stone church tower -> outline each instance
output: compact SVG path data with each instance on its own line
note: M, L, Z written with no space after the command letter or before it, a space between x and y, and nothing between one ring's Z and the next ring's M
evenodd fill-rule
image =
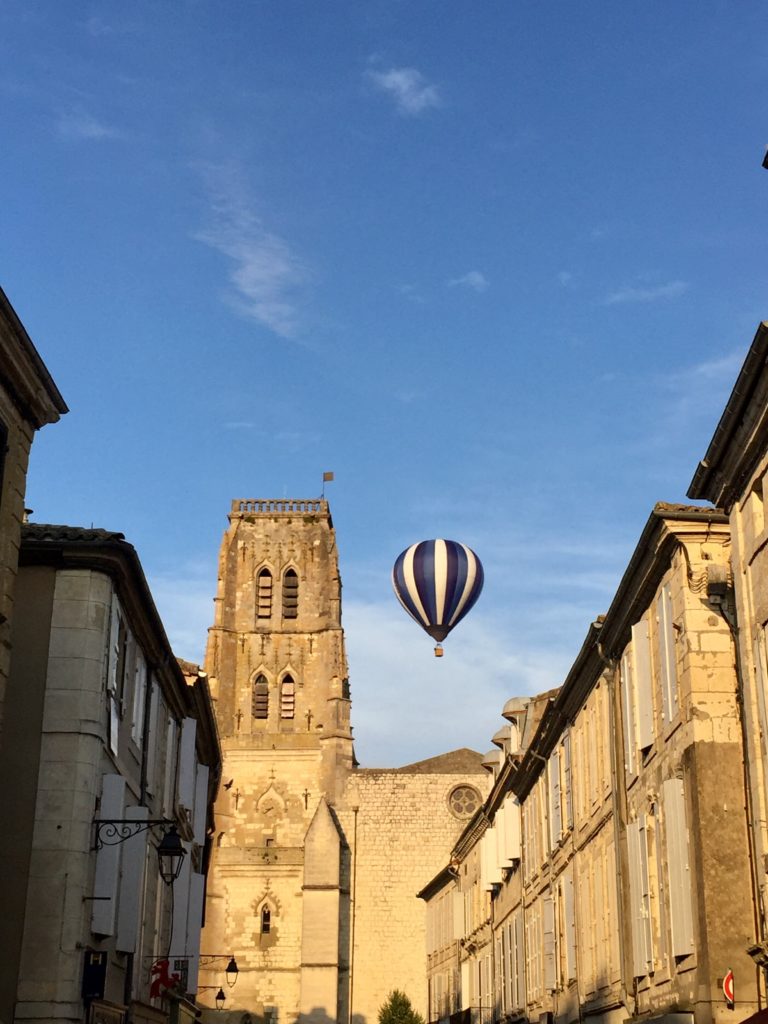
M224 761L208 885L200 976L201 1002L211 1004L223 977L223 961L206 963L206 955L236 955L239 971L236 987L226 990L226 1009L205 1019L242 1024L374 1024L379 1006L394 987L406 990L421 1013L426 1011L425 931L423 904L414 895L445 863L454 842L488 786L480 755L462 749L397 769L360 769L355 760L350 722L350 697L341 615L341 589L334 529L326 500L234 500L221 549L214 623L210 630L205 662L215 703ZM440 723L425 722L431 732Z
M326 501L235 500L221 549L214 626L210 629L205 665L210 678L224 758L223 783L216 809L217 830L203 951L236 951L240 968L236 994L240 1005L280 1007L290 1020L320 1004L344 1014L337 1004L348 959L339 923L347 917L348 883L342 879L346 864L340 832L328 807L336 803L353 761L347 664L340 618L341 590L334 530ZM312 929L312 920L323 921L322 929Z

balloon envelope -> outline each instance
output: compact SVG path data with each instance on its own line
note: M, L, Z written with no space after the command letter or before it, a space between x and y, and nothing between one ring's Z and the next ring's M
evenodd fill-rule
M411 546L399 555L394 565L392 579L395 593L403 607L422 628L439 643L472 608L480 594L484 580L482 564L473 551L465 545L451 540L437 539L422 541Z

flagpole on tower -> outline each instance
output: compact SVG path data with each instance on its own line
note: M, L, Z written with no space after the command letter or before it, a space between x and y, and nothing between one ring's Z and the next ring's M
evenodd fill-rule
M325 486L326 482L332 482L334 479L334 472L323 472L322 482L321 499L325 499Z

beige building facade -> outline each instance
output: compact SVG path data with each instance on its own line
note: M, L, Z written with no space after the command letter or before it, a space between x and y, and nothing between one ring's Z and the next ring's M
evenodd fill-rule
M21 527L24 515L27 470L31 446L35 432L45 425L56 422L68 409L51 376L4 292L0 288L0 743L2 743L2 726L11 654L11 633Z
M351 722L351 696L341 619L341 591L335 533L325 500L235 500L221 550L214 624L210 631L205 666L210 678L224 758L223 785L216 809L216 827L202 948L235 952L241 972L222 1013L213 1010L209 1019L242 1021L248 1015L272 1021L373 1022L391 989L404 989L418 1009L426 1010L427 995L423 964L426 915L415 893L438 867L468 818L481 803L487 786L479 754L460 750L398 769L362 769L355 760Z
M719 602L730 565L730 529L723 512L684 506L656 505L607 614L593 624L562 688L526 704L521 746L498 733L499 754L491 793L454 848L447 866L423 892L430 922L450 907L452 927L431 926L427 968L430 979L429 1020L548 1020L566 1022L589 1019L610 1024L648 1019L707 1024L734 1019L722 993L722 979L730 968L737 979L739 1021L759 1007L754 967L746 951L754 933L750 846L746 820L739 691L731 630ZM455 988L445 997L451 957Z
M135 550L118 534L99 530L30 524L23 527L12 636L13 648L6 712L6 736L0 752L0 816L9 826L0 833L0 862L3 866L3 912L0 916L0 1020L5 1024L37 1021L99 1024L158 1024L179 1018L186 994L196 991L205 878L213 823L213 797L219 781L220 755L206 677L190 665L184 672L174 658L153 603ZM171 886L160 879L157 846L171 826L176 827L185 854L178 879ZM159 962L169 959L178 974L173 990L152 990Z

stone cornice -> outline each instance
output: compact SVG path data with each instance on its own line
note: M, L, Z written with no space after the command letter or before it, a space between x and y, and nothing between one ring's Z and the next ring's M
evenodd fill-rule
M37 429L48 423L56 422L68 409L49 372L4 292L0 288L0 383L7 391L23 416Z

